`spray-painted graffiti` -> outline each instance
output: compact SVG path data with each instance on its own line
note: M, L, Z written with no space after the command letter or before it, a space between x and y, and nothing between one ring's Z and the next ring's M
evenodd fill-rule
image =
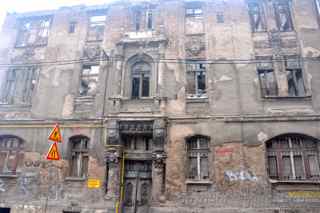
M6 191L5 186L5 184L3 180L1 178L0 180L0 192L5 192Z
M231 181L256 181L259 179L250 171L246 171L242 170L240 171L236 171L227 170L224 174L226 180Z
M38 190L39 182L39 177L38 173L34 172L27 172L25 173L19 177L18 182L18 184L19 188L23 195L27 195L28 196L37 194Z

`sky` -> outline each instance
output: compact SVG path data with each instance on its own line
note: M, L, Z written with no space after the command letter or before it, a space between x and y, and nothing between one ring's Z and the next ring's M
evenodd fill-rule
M62 6L70 6L82 4L88 5L92 5L103 4L111 2L113 0L6 0L5 3L1 3L0 6L0 25L3 25L2 24L7 12L11 13L16 12L24 12L42 10L47 10L56 9Z

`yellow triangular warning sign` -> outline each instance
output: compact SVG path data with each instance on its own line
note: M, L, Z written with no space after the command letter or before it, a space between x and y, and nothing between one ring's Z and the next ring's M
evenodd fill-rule
M58 151L58 148L57 143L53 143L55 144L52 144L47 154L47 157L45 157L49 160L60 160L60 155Z
M50 134L48 138L50 140L56 142L62 142L62 139L60 131L58 124L56 124L54 128Z

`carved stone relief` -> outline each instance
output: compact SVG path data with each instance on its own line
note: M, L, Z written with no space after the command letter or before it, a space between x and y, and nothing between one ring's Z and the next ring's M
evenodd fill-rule
M201 54L205 49L205 45L203 37L199 36L193 36L188 38L186 43L185 44L185 48L187 57L196 57L201 56Z

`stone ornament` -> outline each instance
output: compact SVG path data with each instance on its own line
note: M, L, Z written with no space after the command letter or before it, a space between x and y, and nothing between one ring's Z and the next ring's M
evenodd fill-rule
M185 44L185 48L187 56L190 57L199 56L202 51L205 50L205 44L202 37L195 37L193 36L192 38L191 36Z
M167 159L167 154L163 151L156 151L152 153L152 157L155 167L156 168L160 169L161 167L162 169L165 163L166 157Z
M115 164L119 163L119 159L120 155L118 151L115 149L110 149L108 150L107 150L105 158L107 163L115 163Z

